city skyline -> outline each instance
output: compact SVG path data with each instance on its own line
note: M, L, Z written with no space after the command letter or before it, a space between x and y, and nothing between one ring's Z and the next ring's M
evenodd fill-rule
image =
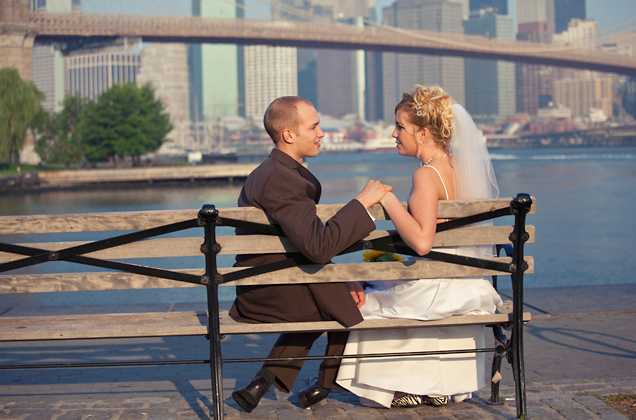
M632 0L586 0L586 8L587 18L596 20L602 33L606 30L627 21L631 19L631 24L627 27L636 25L636 1ZM516 4L517 0L508 0L508 14L513 17L516 29ZM381 12L382 8L391 5L395 0L376 0L376 10ZM625 30L625 27L620 28Z
M337 53L333 49L318 50L325 57L313 57L318 66L315 70L317 76L313 82L304 80L295 87L286 88L285 92L261 92L255 87L276 86L283 80L275 81L270 72L251 80L251 76L257 76L253 70L249 75L245 74L242 66L250 61L248 47L240 46L236 54L226 59L219 59L219 53L206 54L207 49L230 48L234 51L238 47L233 45L191 44L190 49L202 50L189 52L190 86L191 103L190 112L195 114L190 119L196 124L206 121L215 121L221 116L256 115L262 112L261 108L272 99L268 96L279 96L285 94L301 94L296 89L311 82L322 95L312 99L319 111L326 115L340 117L349 114L356 114L362 119L366 119L367 93L372 101L374 97L368 90L365 79L366 73L372 74L371 68L360 70L372 63L361 55L354 67L352 51L341 52L348 58L338 56L335 63L341 64L332 76L330 69L336 69L333 60L328 60L326 55ZM504 87L497 79L509 73L514 79L513 70L514 66L510 63L484 61L484 66L477 60L469 60L470 66L466 66L466 75L464 75L464 60L460 58L419 55L413 56L405 55L393 63L398 57L392 52L384 52L377 68L380 72L374 85L381 86L382 91L378 103L383 110L369 114L375 120L382 119L393 112L389 104L398 99L399 94L405 90L404 84L411 86L415 83L441 85L460 103L464 104L474 112L483 113L484 121L499 121L515 113L515 99L509 86ZM388 24L399 27L436 29L441 32L456 32L456 28L461 28L461 22L474 28L466 32L476 34L483 32L492 34L493 29L477 29L476 25L482 25L472 15L470 20L465 20L467 1L454 1L446 3L434 2L418 2L419 6L427 8L421 14L428 19L416 24L408 20L399 22L390 16L397 13L397 8L408 15L405 8L412 8L411 3L390 1L393 6L383 9L384 19ZM241 16L247 8L240 7L229 9L226 3L215 0L196 0L190 3L179 2L175 0L146 0L133 2L131 7L122 6L118 9L112 2L107 12L133 14L142 4L146 6L142 11L146 14L150 14L154 11L171 14L191 12L192 14L213 17L218 15L214 5L224 5L222 16ZM518 15L517 20L525 19L529 22L555 20L553 15L539 12L554 0L543 0L544 6L537 5ZM487 107L480 105L484 97L481 93L487 83L474 83L478 72L480 80L491 81L487 92L498 95L498 99L493 98L491 106ZM103 13L104 2L99 0L84 0L81 7L88 13ZM305 68L301 68L301 56L298 55L298 66L295 76L304 78ZM358 0L364 6L355 11L349 13L362 14L372 2ZM476 96L481 99L471 107L468 100L465 93L470 90L470 96ZM506 16L511 31L515 31L514 14ZM49 0L53 6L61 2L70 6L71 0ZM250 99L245 96L245 83L250 83ZM432 10L438 3L446 8L444 12ZM342 18L348 17L339 12L338 6L334 6L333 12ZM306 6L298 10L301 15L311 11ZM445 18L439 21L430 21L431 17L440 15ZM597 21L587 21L583 25L594 25L598 29ZM609 118L615 113L610 108L604 111ZM571 77L569 73L559 73L558 78ZM551 79L549 97L552 98L553 81ZM622 83L620 89L627 91L624 83L617 79L617 83ZM216 62L225 63L222 72ZM591 49L600 49L600 41L598 42ZM505 38L514 39L514 34L509 34ZM519 8L523 0L515 0ZM510 68L502 73L504 64ZM204 13L203 5L211 9ZM242 5L244 1L236 1L237 6ZM258 0L245 0L248 4ZM284 81L295 84L293 79ZM211 67L214 71L202 71ZM275 10L279 10L276 5L271 5ZM359 86L355 91L350 86ZM331 7L325 11L331 14ZM504 97L511 98L503 102ZM250 110L244 109L249 104ZM323 9L317 9L318 14ZM416 73L410 70L416 68ZM223 81L220 85L217 79ZM464 27L460 32L465 33ZM558 43L570 42L566 40ZM600 40L600 35L595 39ZM487 11L482 13L491 14Z

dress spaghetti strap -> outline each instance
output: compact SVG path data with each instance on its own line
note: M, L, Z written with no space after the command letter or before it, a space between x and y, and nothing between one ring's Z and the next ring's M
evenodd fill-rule
M441 175L438 170L434 167L430 165L424 165L423 167L433 168L438 175L442 183L446 194L446 198L447 200L449 199L449 195L444 181Z

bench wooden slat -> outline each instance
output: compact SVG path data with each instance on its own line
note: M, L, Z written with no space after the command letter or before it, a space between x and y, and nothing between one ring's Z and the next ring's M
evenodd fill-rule
M6 316L0 317L0 341L19 341L73 339L148 337L157 336L191 336L206 335L208 331L208 322L207 313L190 311L172 312L82 315L15 317ZM306 332L417 327L430 327L485 324L492 325L510 322L512 314L475 315L453 316L442 320L422 321L407 319L382 319L366 320L348 329L335 321L251 324L233 321L227 312L221 312L220 317L220 333L228 335L237 334L279 333L293 331ZM531 313L524 313L524 322L530 321Z
M90 253L82 255L102 259L114 259L155 258L181 257L202 256L200 248L203 243L202 235L199 237L175 238L159 238L142 241ZM90 243L92 241L70 241L68 242L49 242L27 243L19 243L18 245L51 251L57 251ZM8 262L25 258L25 256L3 252L0 252L0 263Z
M0 216L0 235L67 232L133 230L146 229L163 225L197 218L199 209L193 210L182 210L89 213L54 215L22 216ZM438 218L456 218L492 210L509 205L511 198L499 198L484 200L443 200L438 203ZM253 208L237 208L223 208L223 217L232 218L261 223L270 223L263 211ZM327 220L341 208L343 204L326 204L317 206L317 213L323 221ZM386 220L386 215L380 204L369 209L371 214L378 220ZM533 203L529 214L534 214L536 210L536 201L533 197ZM401 203L406 206L405 202Z
M112 231L123 230L140 230L197 218L198 210L169 210L167 211L114 212L68 214L54 215L18 216L0 216L0 235L30 234L68 232Z
M371 263L361 263L314 265L290 268L226 283L222 286L270 284L294 284L303 283L360 281L439 278L477 277L496 275L510 275L501 272L434 261L421 260L409 262L393 262L384 264L382 269ZM0 293L26 293L72 291L141 289L180 287L195 287L199 285L171 280L120 272L95 272L89 273L39 274L11 275L0 275ZM525 260L529 266L527 274L534 273L534 257L526 257ZM186 269L178 271L196 275L204 275L204 269ZM244 269L231 267L218 269L221 274L231 273ZM493 258L493 260L509 263L511 259L506 257ZM321 280L311 275L321 272Z
M493 270L470 267L436 261L421 260L417 261L393 262L384 262L381 270L372 263L334 264L318 265L308 265L301 267L293 267L269 273L257 275L243 279L225 283L227 285L293 284L304 283L335 282L389 280L427 279L446 278L477 277L510 274ZM525 273L530 274L534 272L534 260L531 256L524 258L529 267ZM511 262L511 258L504 257L491 259L507 263ZM218 269L221 274L230 271L236 271L236 268Z
M372 329L384 329L414 327L433 327L467 325L498 325L511 322L512 314L472 315L454 316L439 320L424 321L408 319L380 319L366 320L348 329L335 321L309 322L249 324L235 321L227 315L222 315L220 321L220 332L227 335L238 334L281 333L298 331L303 332L338 331ZM531 312L523 313L524 322L531 321Z
M122 314L84 315L56 316L11 317L6 316L0 317L0 341L15 341L69 339L108 338L167 336L182 336L203 335L207 334L208 322L206 312L167 312Z
M513 226L496 226L492 227L468 227L442 232L435 234L434 247L468 246L477 245L505 244L510 243L509 237L513 230ZM243 235L241 236L218 236L217 240L222 246L220 255L243 253L251 253L255 254L268 253L291 252L298 250L287 238L280 238L263 235ZM366 237L365 240L371 240L388 236L396 232L384 230L376 230ZM534 242L535 232L534 226L526 226L526 230L530 236L528 243Z
M54 292L109 290L145 289L183 287L195 287L199 285L183 282L121 272L87 272L83 273L77 273L6 275L0 276L0 293L31 293ZM204 269L191 269L178 271L196 275L204 275Z
M176 257L202 256L200 249L203 242L202 236L189 238L159 238L138 242L87 254L86 256L103 259L161 258ZM510 226L498 226L494 227L467 227L438 233L435 237L434 247L466 246L510 243L509 236L514 229ZM298 250L288 239L265 235L243 235L241 236L218 236L217 240L222 247L220 255L231 255L239 253L258 254L267 253L294 252ZM75 246L84 245L86 241L66 242L24 243L17 244L50 251L57 251ZM0 264L24 258L24 256L0 252ZM393 231L377 230L367 236L364 240L372 240L390 235ZM526 229L530 236L528 243L534 242L535 232L534 226L527 226Z

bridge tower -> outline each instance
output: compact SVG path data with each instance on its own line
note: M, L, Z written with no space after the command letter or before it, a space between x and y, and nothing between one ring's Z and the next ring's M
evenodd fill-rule
M26 81L32 81L33 77L33 67L32 63L33 55L33 46L36 34L36 30L35 25L29 22L29 0L0 0L0 68L12 67L16 67L22 79Z

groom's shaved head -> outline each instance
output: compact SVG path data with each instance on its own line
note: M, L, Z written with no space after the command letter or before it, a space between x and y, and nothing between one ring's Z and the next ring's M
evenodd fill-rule
M275 144L282 140L282 134L285 129L290 129L296 132L299 122L299 116L297 106L300 103L305 103L312 106L311 102L306 99L296 96L285 96L276 99L269 105L265 113L264 120L265 129Z

